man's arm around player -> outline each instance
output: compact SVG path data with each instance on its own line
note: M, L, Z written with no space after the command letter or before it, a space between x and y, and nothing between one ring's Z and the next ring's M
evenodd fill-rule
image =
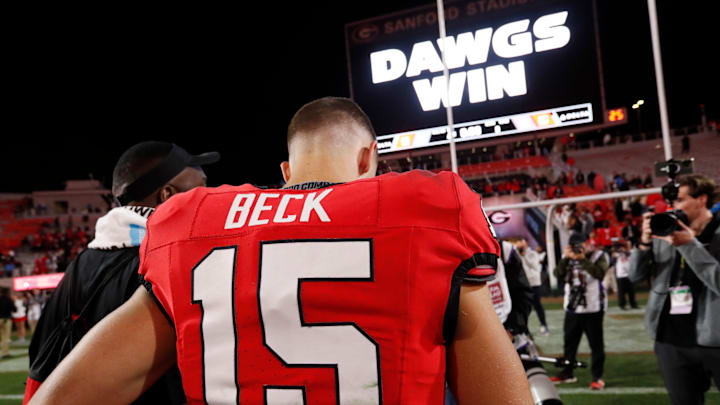
M33 397L29 404L127 404L133 401L175 363L175 332L165 316L143 287L140 287L128 302L105 318L93 328L58 366Z

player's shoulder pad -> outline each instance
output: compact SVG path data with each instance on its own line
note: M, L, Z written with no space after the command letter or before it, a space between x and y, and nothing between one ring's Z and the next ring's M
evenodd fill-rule
M190 234L199 207L203 200L209 195L217 193L229 192L234 189L242 189L246 186L235 186L223 185L223 186L211 188L207 187L198 187L186 192L180 193L173 196L158 207L150 217L147 223L147 232L145 241L149 250L181 240L188 238Z
M458 230L458 214L459 204L456 189L456 177L462 183L461 178L452 172L441 172L437 174L422 170L412 170L404 173L391 173L376 177L380 182L380 201L382 222L387 225L398 225L413 224L417 226L427 226L443 228L454 230Z
M204 187L198 187L189 191L177 194L158 206L148 220L146 239L148 249L152 249L185 238L189 233L189 228L192 222L197 206L207 193L209 189Z

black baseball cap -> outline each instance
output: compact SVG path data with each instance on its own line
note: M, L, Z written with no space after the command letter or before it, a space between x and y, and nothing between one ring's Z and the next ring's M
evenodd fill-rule
M169 152L165 158L156 166L149 171L138 178L126 187L123 193L116 198L121 205L127 205L129 202L142 200L156 190L164 185L181 172L187 167L197 167L218 162L220 158L219 152L209 152L197 155L191 155L184 149L174 144L168 143Z

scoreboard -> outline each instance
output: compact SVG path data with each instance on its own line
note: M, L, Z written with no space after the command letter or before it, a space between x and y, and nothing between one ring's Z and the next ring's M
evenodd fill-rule
M444 144L453 136L459 142L569 126L600 124L609 120L602 108L602 97L593 0L519 0L489 1L447 1L445 7L447 38L439 39L435 4L345 25L346 46L352 98L368 113L378 135L379 152L384 153ZM453 134L448 134L445 108L449 104L453 109L455 123ZM449 79L444 78L441 50L445 51Z

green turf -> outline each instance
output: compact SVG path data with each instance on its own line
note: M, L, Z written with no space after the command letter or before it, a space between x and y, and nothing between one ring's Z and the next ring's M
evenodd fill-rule
M28 374L27 372L5 372L0 374L0 395L13 394L19 394L24 392L25 386L25 382L27 378Z
M564 405L667 405L671 404L669 398L666 394L635 394L613 395L602 395L591 393L586 394L570 395L563 396L562 400ZM720 393L710 393L706 395L706 404L720 404Z
M554 310L563 309L563 304L562 300L556 299L548 299L542 298L542 305L545 310ZM612 297L608 299L608 307L618 307L618 303L617 298L612 298ZM639 306L644 308L647 303L647 298L638 297L636 301Z
M655 392L664 389L651 343L644 345L635 345L641 348L629 348L606 340L606 345L610 350L606 357L604 377L608 391L597 393L588 390L591 379L590 366L591 360L589 354L580 354L578 360L588 363L588 368L576 370L575 375L579 378L577 383L558 386L564 405L656 405L670 404L667 394ZM608 316L614 319L614 323L609 321L605 325L627 332L623 334L607 332L607 338L623 341L634 337L647 339L645 335L636 335L643 332L631 328L632 325L641 323L642 311L624 312L615 309L618 305L612 299ZM24 383L27 377L27 371L8 371L0 373L0 397L4 395L22 395L24 391ZM8 370L19 370L8 366L21 361L25 365L27 361L27 345L13 345L11 348L15 358L6 360L0 360L0 370L4 367ZM556 322L549 326L554 333L549 337L541 337L537 339L547 339L562 340L562 311L555 311L555 317L548 316ZM720 405L720 394L714 386L711 392L706 394L706 405ZM21 405L22 399L0 398L0 405ZM543 304L549 310L555 306L561 310L561 303L556 301ZM546 369L551 376L558 373L559 369L546 364ZM538 328L536 316L532 315L531 328ZM648 389L654 393L638 393L634 388ZM646 300L641 297L637 301L644 306ZM644 350L640 352L633 352L629 350ZM617 349L624 352L612 352ZM616 388L620 393L612 392Z
M660 375L655 355L651 353L635 354L624 353L622 354L607 354L605 364L604 374L603 378L607 387L664 387L662 379ZM575 370L575 375L578 379L577 383L563 385L560 387L588 387L592 379L590 368L591 363L590 356L578 356L578 360L587 363L588 367ZM551 366L547 368L548 373L552 375L559 370Z

